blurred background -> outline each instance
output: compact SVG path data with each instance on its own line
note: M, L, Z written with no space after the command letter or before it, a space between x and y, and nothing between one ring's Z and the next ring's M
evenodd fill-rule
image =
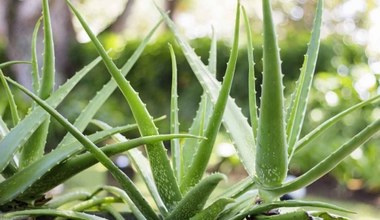
M360 101L380 93L380 0L331 0L325 2L324 20L320 52L303 131L304 135L330 117ZM127 77L140 95L153 116L169 115L171 76L171 64L167 42L174 44L177 57L179 76L179 99L181 131L186 132L191 123L196 111L202 90L180 50L176 45L173 36L167 32L166 26L162 25L152 41ZM112 48L111 54L118 65L122 66L138 46L140 41L157 22L161 17L150 0L113 0L112 2L99 0L72 0L89 22L92 28L99 36L106 48ZM166 10L184 35L188 38L198 55L207 63L211 32L213 27L218 38L218 55L217 78L221 81L229 54L233 28L236 1L207 0L156 0L159 6ZM378 135L353 153L329 174L308 188L308 196L350 201L356 206L361 203L366 213L376 213L376 208L380 208L380 139ZM284 80L286 85L285 92L288 97L299 74L313 22L316 1L296 0L273 0L274 15L280 42ZM57 86L97 56L97 52L70 13L64 2L59 0L50 0L56 54ZM31 36L35 23L41 15L40 1L0 0L0 63L10 60L30 60ZM363 128L366 124L380 117L380 107L373 105L358 110L346 117L328 132L296 155L290 166L290 174L299 175L306 171ZM94 94L110 79L104 66L99 65L83 81L58 109L72 121ZM227 173L233 179L241 179L246 174L235 154L227 134L221 130L210 169ZM261 1L241 0L250 17L254 39L257 85L259 96L261 83L262 27ZM244 36L242 37L238 64L231 95L246 114L248 110L247 77L248 67ZM97 118L116 126L134 122L130 112L121 95L117 90L99 112ZM30 71L26 65L20 65L4 71L31 89L31 78ZM5 121L11 121L6 99L0 88L0 113ZM107 180L105 170L99 166L89 171L92 176L97 175L100 183ZM21 94L17 94L20 104L20 113L26 114L30 102ZM53 146L64 133L56 129L49 139L49 146ZM121 155L114 159L132 175L126 158ZM165 120L158 123L161 133L169 132L169 121ZM74 179L69 185L76 186L86 178ZM128 133L131 138L138 133ZM89 185L95 185L92 179ZM41 52L42 39L39 46Z

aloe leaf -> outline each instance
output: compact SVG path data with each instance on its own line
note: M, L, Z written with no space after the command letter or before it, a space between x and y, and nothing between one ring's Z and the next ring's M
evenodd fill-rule
M270 192L280 195L291 192L309 185L336 167L339 163L349 155L356 149L362 145L367 141L375 134L380 130L380 118L366 127L351 139L341 146L327 157L320 162L308 171L302 175L278 188L269 189Z
M178 107L178 103L177 80L177 66L175 54L173 48L171 44L169 44L169 48L171 57L172 65L172 76L171 99L170 122L170 133L179 133ZM174 139L172 140L171 141L171 145L172 161L174 172L178 182L180 182L181 174L181 151L180 144L178 139Z
M44 41L43 64L42 70L41 83L40 88L38 88L39 96L43 99L47 99L51 94L54 90L55 76L55 58L54 49L53 34L51 24L51 20L48 0L42 0L42 10ZM43 156L50 123L50 117L47 117L44 121L33 134L28 140L22 148L20 154L20 167L21 169L28 166ZM33 71L32 69L33 80L38 80L38 72L35 72L36 67L38 69L37 61L33 54L35 54L35 48L32 48L32 63ZM38 27L36 27L33 34L37 34ZM35 46L33 41L32 43L32 47ZM38 21L36 26L39 26ZM32 88L36 87L34 84ZM36 39L33 39L34 42Z
M14 154L28 139L38 127L49 115L41 108L36 108L23 119L16 127L12 129L9 133L4 139L0 141L0 152L2 152L2 156L0 158L0 172L3 171ZM58 106L60 103L80 80L101 60L98 58L85 67L75 75L56 91L47 100L48 104L54 107Z
M217 70L217 39L214 28L212 28L212 37L210 49L209 53L208 68L210 72L213 76L216 76Z
M203 92L196 115L190 128L188 133L203 136L205 128L209 122L213 109L213 105L210 99L205 92ZM181 174L183 177L186 173L193 159L194 154L198 150L199 146L199 140L191 139L186 139L182 147L182 155ZM212 38L209 56L208 70L210 71L213 76L216 76L217 66L217 40L216 35L214 29L212 29Z
M309 212L309 215L314 218L326 220L349 220L348 218L340 216L337 216L330 213L321 211L316 211L318 212Z
M86 128L88 124L92 119L103 104L114 91L117 87L116 81L112 79L104 85L102 89L98 91L96 95L82 111L75 121L74 125L81 131L82 131ZM140 56L147 45L149 41L159 26L163 21L159 21L152 29L144 39L143 39L138 47L122 68L121 71L124 76L128 74L137 60ZM57 148L66 144L76 138L68 133L60 143Z
M311 86L317 60L320 42L320 33L322 21L322 15L323 1L319 0L318 3L315 20L314 21L313 29L311 39L308 48L304 63L301 69L301 73L295 90L294 95L293 101L290 107L290 116L287 123L287 130L288 152L289 155L292 155L294 151L294 146L298 139L300 134L304 119L308 100L308 96Z
M80 172L98 163L92 154L88 152L71 158L48 171L42 170L46 173L37 180L34 180L33 184L23 192L20 195L19 191L16 197L20 200L28 200L49 190ZM158 141L169 140L173 138L191 138L195 137L183 134L176 135L172 134L173 135L168 135L148 136L134 139L124 142L110 145L100 148L107 156L110 156L127 151L147 143L152 143ZM24 174L17 174L13 177L6 180L0 184L4 198L6 195L8 199L15 196L7 196L11 193L9 191L14 188L9 185L13 182L25 181L27 183L21 182L24 184L17 185L15 190L20 190L20 187L27 184L29 180L27 178L34 170L38 170L43 163L39 161L24 169L27 171L23 170ZM67 149L63 147L61 149L57 149L40 160L50 164L56 161L56 158L61 159L61 154L67 153ZM8 187L8 191L4 190ZM60 173L60 176L55 174ZM65 152L61 151L65 150Z
M321 124L316 128L299 140L296 144L294 148L296 153L297 152L302 149L309 143L314 140L327 130L327 129L335 124L345 116L354 111L367 105L380 101L380 95L378 95L365 101L363 101L343 111L327 120Z
M250 116L253 135L255 137L257 137L258 121L258 116L257 114L258 110L256 100L256 94L255 81L256 81L254 69L255 64L254 59L253 50L254 50L252 41L253 43L252 33L249 22L249 19L246 13L246 11L244 7L242 7L242 9L244 20L245 27L247 34L247 44L248 66L249 67L248 74L248 86L249 102Z
M1 215L0 216L2 218L11 220L12 219L18 219L19 217L36 216L45 216L43 215L50 216L63 217L68 219L79 220L105 220L107 219L103 218L93 215L87 214L81 212L69 211L65 210L47 209L35 209L31 210L27 210L11 212Z
M34 93L36 94L39 92L40 86L40 77L38 64L37 45L36 47L38 37L38 33L40 26L42 18L42 16L36 23L33 33L32 38L31 53L32 51L31 57L32 55L32 62L31 60L32 66L32 85Z
M213 203L203 210L198 213L193 217L189 220L212 220L217 219L218 216L228 204L232 203L234 200L226 198L221 198Z
M117 203L121 201L120 198L110 197L112 196L107 196L105 197L92 197L91 199L84 201L78 203L74 205L67 209L74 211L82 212L89 209L99 206L99 205Z
M8 99L9 105L11 111L11 115L14 126L16 126L20 120L19 114L18 114L16 102L15 103L14 97L10 89L8 84L5 79L5 77L0 67L0 79L2 83L4 88L5 88L5 92Z
M250 175L250 176L254 176L255 172L255 158L251 156L255 154L255 141L251 131L252 130L247 121L240 108L234 103L233 99L229 98L227 104L223 118L223 125L226 127L232 138L240 158L245 168ZM180 34L175 25L165 13L157 7L164 19L167 25L173 33L187 60L194 73L200 82L202 87L215 105L221 86L220 84L201 61L184 37Z
M50 17L50 13L49 9L48 0L43 0L43 17L44 39L44 45L43 64L41 82L41 87L39 91L39 95L43 100L50 96L54 88L55 78L55 63L54 65L55 60L54 49L53 36Z
M47 137L50 123L50 118L47 118L38 128L23 146L20 153L20 169L22 169L28 166L42 157L45 151L45 146L47 141Z
M9 132L9 130L7 126L3 120L1 116L0 117L0 140L2 140Z
M246 210L250 208L255 205L255 200L251 198L257 198L258 196L258 190L250 190L238 196L239 197L234 198L235 202L228 204L224 211L218 216L218 220L230 220L232 219L244 210Z
M234 216L233 220L242 219L248 215L253 216L263 213L276 208L287 207L311 207L320 208L349 213L353 213L352 211L341 208L341 207L326 203L323 202L307 201L287 200L289 201L280 201L268 203L261 204L251 208L241 213L235 217Z
M0 64L0 69L2 69L6 67L8 67L12 65L19 64L31 64L31 62L29 61L10 61L6 62Z
M0 204L13 199L23 193L28 195L29 199L34 199L33 196L38 196L63 182L65 180L88 167L88 166L82 169L73 168L69 169L65 172L63 172L57 177L51 177L46 180L44 185L39 187L37 191L34 184L39 182L47 172L48 174L52 168L66 159L83 149L82 145L78 141L74 141L61 148L56 149L46 155L34 163L16 173L11 177L0 183L0 193L2 196L0 200ZM111 129L93 134L88 137L91 141L97 143L114 134L128 130L132 126L126 126ZM66 173L71 173L68 178ZM55 171L54 176L57 176ZM14 184L16 182L19 184Z
M193 160L186 174L185 174L183 182L181 182L181 188L182 192L186 192L189 188L197 184L202 177L207 167L208 162L219 130L222 122L224 112L227 102L232 85L238 54L239 31L240 19L240 2L237 6L234 37L233 46L231 52L230 58L228 63L225 75L223 84L221 88L219 96L215 104L213 112L210 118L210 122L207 127L204 135L207 139L202 140L197 151L194 156Z
M104 205L100 207L102 211L106 211L107 212L112 216L114 220L125 220L125 219L116 208L111 205Z
M153 176L152 172L150 168L149 162L139 149L132 149L124 153L129 157L129 158L133 166L133 167L139 175L141 175L142 179L147 187L147 188L150 193L160 212L163 216L167 216L168 215L168 211L160 196L157 188L154 182ZM116 134L111 137L116 141L119 142L126 142L127 140L123 135L119 134ZM101 124L97 124L100 128L104 129L108 129L111 127L105 123L99 123ZM184 139L187 140L189 139Z
M284 213L273 215L265 215L267 214L262 215L258 215L254 217L255 219L260 220L286 220L290 219L297 220L310 220L310 216L309 215L306 211L300 210L295 210L297 211L292 211Z
M117 196L122 199L124 203L128 204L129 207L134 215L135 218L140 220L146 219L142 214L137 208L127 194L122 190L116 187L110 186L102 186L102 190L103 189L108 192Z
M57 208L71 202L81 200L86 200L90 198L91 198L91 193L90 193L86 191L81 191L77 190L75 191L66 193L55 197L46 204L47 207L52 209Z
M60 113L50 106L43 100L37 96L30 92L21 85L14 81L9 79L10 82L16 86L34 100L39 105L43 108L73 135L91 154L109 170L114 177L120 184L123 188L130 196L134 203L147 218L155 219L159 219L158 217L138 190L134 184L125 173L122 172L106 155L92 142L65 118Z
M120 71L105 51L103 47L80 14L71 4L68 0L66 1L96 47L104 62L109 72L115 80L128 103L135 119L139 126L140 132L143 136L152 135L157 135L158 133L157 129L145 105L128 81L123 76ZM164 146L162 142L158 142L156 143L146 145L146 149L153 173L153 176L160 194L164 202L169 209L172 209L182 197L172 168Z
M263 15L264 19L263 32L264 43L263 50L263 80L258 129L256 159L256 169L258 178L261 184L265 186L276 186L280 185L287 175L287 151L284 113L283 109L284 103L282 78L279 49L272 16L271 0L263 0Z
M194 216L202 210L208 198L213 191L217 185L221 180L225 179L225 176L221 174L213 174L206 177L202 180L190 190L178 204L174 210L170 214L166 219L169 220L184 219L188 219Z

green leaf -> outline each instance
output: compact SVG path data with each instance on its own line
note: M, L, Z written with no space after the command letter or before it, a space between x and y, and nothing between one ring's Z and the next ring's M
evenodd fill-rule
M341 146L327 157L320 162L308 171L302 175L278 188L269 189L270 192L275 194L280 195L291 192L309 185L336 167L340 162L348 156L356 149L362 145L367 141L375 134L380 130L380 118L366 127L351 139Z
M39 161L21 171L13 177L6 180L0 184L2 194L3 193L4 197L11 193L10 190L16 187L16 190L20 190L21 186L28 187L32 181L33 184L21 194L18 191L18 200L27 200L43 193L49 190L73 176L98 163L98 160L89 152L84 153L69 159L48 171L46 171L46 167L58 160L62 160L63 156L69 154L68 149L72 147L68 146L57 149L44 157ZM170 135L166 135L148 136L129 140L125 142L110 145L100 148L107 156L110 156L127 151L144 144L176 138L194 138L194 136L183 134L176 135L172 134ZM36 181L34 176L31 182L28 178L33 171L40 173L46 173ZM15 186L11 187L11 183L25 181ZM40 166L44 166L42 172ZM7 191L7 187L10 189ZM58 173L61 175L56 175Z
M24 198L28 199L33 199L43 193L58 185L68 178L91 166L89 165L81 169L80 165L76 168L72 167L63 172L60 172L60 175L55 175L58 173L56 172L51 173L51 169L66 159L77 153L83 149L82 145L77 141L73 141L65 146L54 150L43 157L34 163L16 173L11 177L0 183L0 193L2 196L0 200L0 205L6 201L9 201L25 193ZM125 126L111 129L88 136L91 141L96 143L101 141L115 133L123 132L130 129L131 126ZM50 173L54 175L45 178L45 175ZM42 186L37 186L40 181L44 182ZM96 163L96 160L92 165ZM79 156L75 158L80 158ZM87 163L83 163L83 165Z
M320 34L322 22L322 15L323 1L319 0L317 8L316 15L314 22L312 34L308 49L301 71L293 97L292 103L289 110L290 112L290 116L287 123L287 130L288 152L290 156L294 153L294 144L298 141L299 137L302 127L305 115L308 99L309 92L312 84L313 75L314 73L317 60L320 42Z
M280 201L268 203L264 203L259 205L257 205L249 209L244 211L235 217L234 216L233 220L242 219L248 215L253 216L261 214L273 209L285 207L310 207L328 209L336 211L344 212L349 213L353 213L353 212L331 204L321 202L309 201L305 201L290 200L286 201Z
M343 111L327 120L321 124L316 128L299 140L296 144L294 148L295 148L295 152L297 152L302 149L309 143L314 140L327 130L327 129L335 124L345 116L354 111L367 105L375 103L379 101L380 101L380 95L378 95L365 101L363 101Z
M145 218L142 214L137 208L127 194L122 190L116 187L110 186L102 186L102 190L103 189L108 192L117 196L122 199L124 203L128 204L129 207L134 215L135 218L140 219L145 219Z
M252 130L247 121L240 108L234 103L233 99L229 98L227 104L223 118L223 123L230 134L238 153L239 157L248 173L253 177L255 173L255 158L251 155L255 155L255 142L251 130ZM213 75L202 62L188 43L183 36L181 36L175 25L165 13L157 7L164 19L167 25L174 34L176 39L196 77L197 77L202 87L215 105L221 86L220 84Z
M321 212L310 212L309 215L315 218L326 220L349 220L348 218L340 216L337 216L330 213L319 211Z
M171 57L172 65L172 76L171 99L171 103L170 108L171 106L170 115L170 133L179 133L178 107L178 103L177 80L177 66L175 54L173 48L171 44L169 44L169 48ZM180 144L178 139L173 139L170 144L171 148L172 158L172 162L177 181L180 182L181 180L181 151Z
M43 14L44 39L44 45L43 64L41 82L41 86L39 92L39 96L43 99L48 98L52 92L54 88L55 78L55 63L54 46L52 29L51 24L48 0L43 0L43 6L42 4Z
M33 90L35 94L39 94L38 93L40 89L40 78L38 62L37 47L38 31L41 23L42 17L36 22L36 24L33 33L31 49L32 62L31 60L32 66L32 82Z
M158 217L143 197L134 184L125 173L120 170L106 155L92 142L65 118L58 112L44 101L29 91L19 84L9 79L9 81L20 89L35 101L39 105L43 108L53 117L83 145L91 154L109 170L114 177L128 194L135 204L140 210L147 218L155 219L159 219Z
M272 16L271 0L263 0L263 14L264 20L263 29L263 37L264 41L263 52L263 81L258 129L256 159L256 169L258 180L262 185L270 187L273 186L279 186L285 178L287 174L287 149L285 128L283 86L279 52L278 43Z
M139 126L140 132L143 136L152 135L157 135L158 133L157 129L145 105L128 81L123 76L120 71L105 51L101 44L77 10L73 7L69 1L67 1L68 4L96 47L104 62L109 72L115 80L128 103L135 119ZM172 168L164 146L162 142L158 142L156 143L147 145L146 149L153 173L153 176L160 194L164 202L169 209L172 209L182 197Z
M163 216L167 216L168 215L168 211L160 196L157 188L154 182L153 176L152 172L150 168L149 162L139 149L132 149L124 153L129 157L129 158L136 172L141 176L149 191L160 212ZM111 137L118 142L124 142L128 140L124 137L124 136L120 134L117 134ZM98 124L98 126L103 129L108 129L111 127L110 126L104 123ZM189 139L184 139L187 140Z
M205 92L203 92L196 115L190 128L188 132L191 134L203 136L205 128L208 124L213 110L213 105L210 99ZM181 175L182 177L186 174L188 169L190 166L193 159L195 153L199 147L199 140L193 139L186 139L182 147L182 154ZM213 76L216 76L217 66L217 40L216 35L214 29L212 29L212 38L211 45L209 53L209 58L208 69ZM181 179L179 182L181 183Z
M240 21L240 2L237 5L233 46L231 52L230 58L227 67L223 83L217 100L215 104L213 112L210 118L211 123L209 123L207 127L204 136L208 138L202 140L190 166L181 183L181 192L187 192L189 188L197 184L202 177L207 167L216 137L220 128L222 121L224 112L227 102L232 85L238 54L238 50Z
M202 210L208 198L213 191L221 180L225 179L225 176L221 174L213 174L206 177L202 180L190 190L178 204L174 210L170 214L166 219L169 220L188 219L194 216Z
M17 106L15 102L14 97L11 90L10 89L8 84L5 79L5 77L0 67L0 79L2 83L4 88L5 88L5 92L8 99L8 101L11 112L12 119L14 126L16 126L20 120L20 118L17 111Z
M27 61L10 61L6 62L0 64L0 69L2 69L6 67L8 67L12 65L19 64L31 64L31 62Z
M95 96L90 101L87 106L83 109L79 116L76 119L74 124L81 132L85 129L96 113L117 87L115 80L111 79L105 84L102 89L97 92ZM141 42L137 49L136 49L132 55L124 65L121 70L122 76L126 76L132 68L135 63L140 56L155 32L159 26L163 21L159 21ZM66 144L70 142L75 139L73 136L68 133L60 143L57 148Z
M223 210L227 205L234 201L234 200L226 198L221 198L213 203L203 210L198 213L193 217L189 220L213 220L217 219L218 216Z
M280 214L270 215L260 215L254 216L255 219L260 220L290 220L288 219L297 220L310 220L310 217L307 212L302 210L297 210L299 211L292 211Z
M46 204L47 207L52 209L57 208L71 202L81 200L86 200L90 198L91 196L90 192L77 190L76 191L70 192L57 196L56 196Z
M31 210L27 210L11 212L1 215L0 216L2 218L11 220L12 219L18 219L19 217L34 216L52 216L63 217L68 219L79 220L105 220L107 219L103 218L93 215L87 214L81 212L69 211L65 210L47 209L35 209Z
M0 141L0 152L3 154L0 158L0 172L2 172L12 158L12 157L22 145L26 143L26 142L33 133L39 126L49 115L41 108L36 108L31 112L10 131L4 139ZM47 103L53 107L58 106L61 102L79 81L101 60L97 59L91 63L80 71L75 75L56 91L47 99Z
M247 15L244 7L242 7L242 9L244 20L245 27L247 34L247 45L248 65L249 69L248 76L248 88L250 116L253 135L255 137L257 137L258 121L258 116L257 114L258 110L256 100L256 92L255 83L256 79L255 76L254 67L255 65L253 52L252 33L249 22L249 19Z

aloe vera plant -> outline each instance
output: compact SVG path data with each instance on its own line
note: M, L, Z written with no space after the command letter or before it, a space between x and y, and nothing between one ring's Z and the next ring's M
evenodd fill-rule
M0 218L11 219L19 217L48 215L72 219L104 219L84 212L94 208L111 213L116 219L123 219L119 212L113 207L112 203L124 203L137 219L243 219L247 217L254 219L308 219L312 218L337 219L326 211L352 212L330 204L311 201L279 201L280 196L309 185L328 172L352 152L372 137L380 128L380 119L376 120L307 172L289 182L284 182L292 156L344 117L355 110L380 101L380 95L359 103L328 120L303 137L300 136L319 49L323 1L318 1L312 34L301 72L288 108L285 107L280 57L270 0L263 0L263 43L263 81L260 104L256 103L255 77L253 57L252 36L247 13L242 5L237 1L232 48L222 84L216 80L216 64L217 56L216 37L213 33L208 66L203 63L167 15L158 7L163 19L173 34L204 91L198 110L188 134L179 134L179 128L176 57L173 47L169 44L172 65L171 112L170 116L171 134L159 134L156 123L136 91L126 77L161 21L152 30L123 67L118 68L88 25L85 19L70 1L65 2L86 31L100 56L54 91L54 54L48 0L43 0L44 52L44 66L39 74L35 43L40 21L37 22L33 38L31 62L13 61L0 64L0 79L5 89L11 111L13 126L7 125L0 116L0 172L4 179L0 183ZM228 130L241 160L249 176L218 195L211 195L217 186L226 176L220 173L206 174L206 170L219 129L222 125ZM86 76L102 60L112 78L92 99L73 123L69 122L56 108L82 78ZM93 192L73 192L50 200L44 196L45 192L98 162L102 163L119 183L121 187L103 186ZM241 16L247 33L248 60L249 65L248 78L250 124L229 95L234 77L239 47ZM95 114L116 88L122 92L137 124L113 127L102 121L93 120ZM133 181L118 168L109 157L122 152L126 154L149 191L152 201L147 201ZM4 75L1 68L14 64L32 65L33 92ZM50 118L56 119L68 133L52 152L44 154ZM34 102L28 115L20 119L10 85L28 95ZM138 129L142 137L128 140L122 133L131 129ZM90 122L102 130L90 135L82 134ZM113 139L116 143L101 147L96 144L106 139ZM305 206L327 210L320 212L311 212L300 209ZM171 159L163 144L163 140L170 140ZM298 208L294 212L282 213L282 208ZM146 157L136 146L145 145ZM100 196L103 191L108 196ZM186 138L183 142L177 138Z

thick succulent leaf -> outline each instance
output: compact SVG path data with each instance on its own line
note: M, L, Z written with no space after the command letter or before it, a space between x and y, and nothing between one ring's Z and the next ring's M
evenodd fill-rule
M292 103L290 107L290 116L287 122L288 155L292 155L294 151L294 146L298 139L300 134L304 119L308 100L309 93L312 83L313 76L317 60L320 42L320 34L322 22L322 16L323 0L319 0L317 7L316 16L314 22L312 34L303 66L302 65L301 71L293 97Z
M65 207L66 211L67 210L82 212L87 211L85 210L90 210L103 204L108 204L117 203L121 202L121 199L117 197L108 196L102 197L96 197L94 196L89 199L85 201L82 201L73 205L69 207Z
M190 190L178 204L174 210L170 214L166 219L169 220L188 219L194 216L202 210L208 198L213 191L221 180L225 179L225 176L221 174L213 174L206 177L202 180Z
M19 123L9 133L4 139L0 141L0 152L3 154L0 158L0 172L2 172L5 168L15 153L29 138L33 133L39 126L49 115L41 108L36 108L31 112ZM61 102L79 81L95 66L99 63L100 59L98 58L85 67L70 79L56 91L46 101L49 105L53 107L57 107Z
M244 7L242 7L242 9L244 20L245 27L247 34L247 45L248 65L249 69L248 76L248 89L249 101L250 117L252 130L254 137L257 137L258 121L258 114L257 116L258 110L256 100L256 90L255 85L256 81L254 69L255 64L254 60L253 49L253 41L252 34L249 22L249 19L247 15Z
M24 192L32 198L45 192L58 185L68 178L66 175L60 175L60 177L52 178L48 179L45 183L37 192L33 190L33 185L36 181L40 181L41 177L50 171L55 166L83 149L82 145L78 141L74 141L61 148L56 149L46 155L34 163L16 173L11 177L0 183L0 193L2 196L0 200L0 205L6 201L9 201L15 198ZM88 136L91 141L96 143L116 133L123 132L130 129L130 125L125 127L120 127L107 130ZM83 170L72 168L63 173L67 172L71 173L70 177ZM30 195L31 191L35 194ZM28 189L31 185L32 187Z
M149 205L142 195L138 190L134 184L124 172L119 169L105 153L104 153L92 142L74 126L63 116L57 111L46 103L46 102L27 90L26 88L12 80L9 80L26 94L45 110L53 117L83 145L94 157L106 167L118 182L123 188L130 196L133 201L143 214L149 218L155 219L159 219L157 215Z
M12 65L19 64L31 64L31 62L27 61L10 61L6 62L0 64L0 69L2 69L6 67L8 67Z
M187 192L189 188L190 188L199 182L203 175L207 167L214 144L222 122L224 112L232 85L238 54L239 33L240 29L240 3L237 4L234 38L233 45L229 61L227 67L222 86L219 95L215 104L213 112L210 118L211 123L208 124L204 135L208 139L203 139L199 145L199 147L188 170L187 171L181 184L181 192Z
M1 215L0 216L1 218L6 220L17 219L21 217L32 216L53 216L76 220L105 220L107 219L103 218L93 215L87 214L81 212L69 211L65 210L47 209L30 209L32 210L27 210L11 212Z
M37 95L40 89L40 78L38 60L37 49L37 45L38 33L40 26L42 18L41 16L41 18L37 20L33 33L32 38L31 53L32 73L32 82L33 92Z
M264 215L250 216L255 218L255 220L290 220L288 219L297 220L311 220L311 218L307 212L302 210L298 210L296 211L292 211L276 215Z
M6 95L8 99L9 106L11 111L11 115L14 126L16 126L20 120L19 114L18 114L16 102L15 103L14 97L10 88L9 87L8 83L6 82L5 77L0 67L0 79L3 86L5 90Z
M63 163L58 165L54 167L50 170L44 175L36 181L23 193L18 196L18 200L26 200L32 198L45 192L49 190L73 176L99 162L91 153L87 152L85 153L69 159ZM167 135L147 136L130 140L120 143L110 145L100 148L107 156L110 156L130 150L133 151L132 149L148 143L153 143L159 141L170 140L174 138L194 138L194 136L183 134L171 134ZM39 167L37 163L30 165L34 168L26 168L29 172L32 169L38 169ZM56 150L51 153L58 151L55 155L51 155L52 158L57 157L61 151L61 149ZM25 175L17 178L20 179L26 179ZM4 193L4 196L9 194L8 191ZM11 180L6 180L6 183L10 184L12 183L7 183ZM47 154L44 158L49 155L51 154ZM60 173L60 176L55 174ZM21 186L17 186L18 188Z
M335 215L327 212L320 211L318 212L309 212L309 215L315 219L332 220L349 220L348 218L340 216Z
M129 158L133 166L133 167L139 175L141 175L142 179L147 187L147 188L150 193L160 212L163 216L167 216L168 215L168 211L159 194L156 185L155 185L152 171L151 171L149 162L139 149L132 149L124 153L129 157ZM116 141L119 142L126 142L127 140L123 135L119 134L116 134L111 137ZM105 123L99 123L101 124L97 124L100 128L104 129L108 129L111 127ZM187 140L189 139L184 139Z
M115 80L128 103L135 119L139 127L140 133L144 136L153 135L157 135L158 131L145 105L141 100L139 96L128 81L123 76L120 71L108 55L99 41L89 27L83 18L79 13L68 0L67 2L73 12L80 22L101 56L109 72ZM166 153L166 149L161 141L156 143L146 145L146 149L153 173L154 178L161 197L168 208L171 210L182 197L181 193L168 157Z
M38 20L33 33L32 44L32 69L33 89L42 99L46 99L50 96L54 89L55 77L55 61L54 46L48 0L43 0L42 8L42 12L44 39L43 65L42 69L41 88L38 82L39 82L38 63L36 55L36 43L40 20ZM28 166L43 156L45 150L46 140L47 139L50 122L50 117L47 117L45 120L32 135L21 149L20 154L20 168L22 169Z
M321 202L309 201L305 201L289 200L287 201L280 201L269 203L264 203L259 205L253 206L253 207L249 209L244 211L232 219L235 220L242 219L248 215L253 216L261 214L273 209L277 208L288 207L307 207L320 208L349 213L354 213L350 211L342 208L338 206L326 203Z
M255 159L253 155L255 155L255 142L248 121L242 113L240 108L235 104L232 98L228 98L227 104L223 118L223 125L226 127L232 138L240 158L245 168L250 175L254 177L255 171ZM173 33L187 60L194 73L200 82L202 87L215 105L221 87L220 83L214 77L196 54L184 37L180 34L175 25L163 11L159 9L167 25Z
M302 175L278 188L270 189L270 193L273 193L277 195L282 195L286 193L291 192L309 185L330 171L334 168L344 159L348 156L356 149L362 145L366 142L375 134L380 130L380 118L369 125L348 141L308 171Z
M254 202L255 204L254 198L257 198L258 194L258 190L251 190L242 194L235 198L235 202L228 204L224 211L218 216L218 220L230 220L232 219L239 214L242 210L246 210L250 208L255 205Z
M20 161L19 165L21 170L22 169L28 166L42 157L45 151L45 147L49 130L50 121L50 117L48 117L38 128L28 140L24 145L21 150L19 159Z
M170 121L170 133L179 133L179 127L178 110L179 112L178 103L177 80L177 66L175 54L173 48L171 44L169 44L169 48L171 57L172 65L172 85L171 90ZM173 139L170 144L171 148L172 160L173 169L178 182L182 181L181 180L181 152L180 143L178 139Z
M3 68L17 64L30 64L32 63L28 61L16 60L12 60L14 61L3 62L5 63L0 63L0 69L4 69Z
M302 149L309 143L314 140L327 130L330 127L334 125L339 121L345 116L354 111L370 104L376 103L380 101L380 95L378 95L365 101L363 101L347 109L332 117L326 121L321 124L316 128L299 140L294 147L296 152Z
M203 136L205 128L208 124L213 110L213 105L210 99L205 92L201 95L201 100L199 106L192 124L189 130L189 133ZM199 146L199 140L190 139L186 139L183 145L182 150L182 159L181 170L182 168L181 174L183 177L186 173L193 159L193 157ZM217 65L217 40L216 35L213 28L211 45L209 54L209 61L208 68L212 75L216 77Z
M7 126L3 120L1 116L0 117L0 140L2 140L9 132L9 130Z
M279 186L285 178L287 174L287 157L288 159L285 127L284 104L283 87L280 56L276 33L272 16L271 0L263 0L263 40L263 81L260 108L260 112L257 136L256 163L256 169L258 180L265 186Z
M91 193L90 193L87 191L80 190L76 190L76 191L66 193L55 197L47 203L46 204L47 207L52 209L59 208L59 207L72 202L75 201L83 201L88 199L91 198Z
M43 99L48 98L52 92L54 88L55 78L55 58L54 49L53 34L51 24L49 7L48 0L43 0L43 4L42 6L43 12L44 46L43 63L41 81L41 86L39 92L39 96Z
M112 79L104 85L102 89L97 92L96 94L76 119L74 124L81 132L85 129L96 113L117 87L116 81ZM132 55L124 65L121 70L121 72L125 77L132 68L135 63L140 56L155 32L159 26L163 21L159 21L141 42L137 49L136 49ZM72 135L68 133L61 142L58 146L58 148L70 142L75 139Z
M143 220L146 219L142 214L137 208L127 194L122 190L116 187L110 186L102 186L102 190L103 189L108 192L117 196L122 199L122 201L128 205L134 215L135 218L139 220Z
M218 216L228 204L233 202L234 200L226 198L221 198L213 203L203 210L198 213L193 217L189 220L213 220L217 219Z

